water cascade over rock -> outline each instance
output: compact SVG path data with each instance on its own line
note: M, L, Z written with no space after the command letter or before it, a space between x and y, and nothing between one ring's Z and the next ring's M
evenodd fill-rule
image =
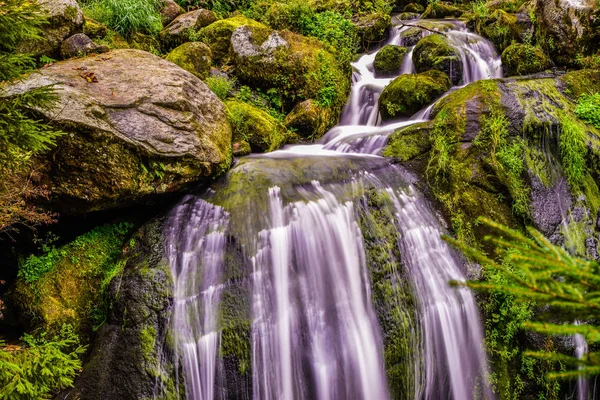
M330 131L319 144L288 147L270 154L243 158L229 174L203 195L187 198L172 214L166 230L168 252L175 283L175 307L173 323L187 399L218 399L235 397L227 380L240 381L251 375L251 385L240 397L257 399L459 399L493 398L486 376L488 367L483 349L481 324L474 298L469 290L450 287L449 280L465 280L464 260L443 242L444 224L415 185L415 176L378 155L392 131L427 119L427 107L415 117L382 125L377 98L392 78L376 78L373 70L374 52L356 61L352 91L339 125ZM450 44L462 55L462 83L501 76L499 59L490 43L468 32L460 22L442 22ZM234 334L236 351L231 351L233 339L222 316L231 314L231 303L248 311L236 325L249 327ZM411 48L404 58L401 74L414 73ZM401 32L412 27L395 28L389 44L401 45ZM226 292L237 293L236 299L224 301ZM234 247L241 256L233 259L227 255ZM387 216L382 226L377 223L382 216ZM248 290L231 290L243 286Z

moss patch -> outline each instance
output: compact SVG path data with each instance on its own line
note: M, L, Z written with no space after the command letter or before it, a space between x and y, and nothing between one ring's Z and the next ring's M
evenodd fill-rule
M391 82L383 91L379 99L379 105L381 116L385 120L411 115L422 109L425 105L430 104L438 97L450 89L451 83L448 77L445 73L435 70L434 70L415 75L402 75Z
M528 44L520 44L516 43L506 48L503 52L501 57L503 66L510 76L531 74L541 72L547 69L551 66L551 62L547 55L539 48Z
M266 26L254 20L241 16L237 16L217 21L201 29L198 34L198 38L209 46L213 54L214 61L225 61L230 54L231 46L231 37L236 28L243 26L249 26L261 28L266 28Z
M425 37L419 41L414 49L413 56L413 62L418 73L433 70L437 70L446 73L454 84L458 84L462 78L462 59L458 51L452 47L444 36L436 34L432 34Z
M400 73L404 58L408 51L406 47L391 45L385 45L377 54L373 64L376 76L386 77L391 76L395 76Z
M174 63L203 80L207 78L209 75L212 63L212 53L210 49L206 44L199 42L187 42L172 50L166 57L166 60Z

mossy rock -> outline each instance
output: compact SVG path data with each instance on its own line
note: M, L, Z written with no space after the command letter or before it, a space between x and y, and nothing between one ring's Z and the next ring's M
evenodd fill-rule
M459 17L463 14L464 10L454 5L447 3L439 2L435 2L429 4L423 13L421 17L423 19L440 18L444 18L451 17L455 18Z
M310 99L297 104L285 118L285 125L299 134L301 137L309 139L317 139L324 135L337 121L334 114L331 109L320 107L314 100Z
M388 144L384 152L384 156L392 158L397 162L406 162L426 153L431 149L431 144L429 139L430 123L420 123L398 130L389 136Z
M370 43L378 43L385 39L386 32L391 25L391 18L389 15L382 13L375 13L371 14L360 14L353 17L353 22L357 29L358 34L364 45L368 48Z
M415 13L420 14L424 12L425 11L425 7L423 5L415 3L408 3L403 9L404 12L409 13Z
M551 61L545 53L538 47L527 44L522 44L516 43L506 48L503 52L501 57L503 66L508 76L525 75L542 72L551 67Z
M159 54L160 52L161 46L158 40L153 36L136 32L131 35L129 39L130 48L135 49L141 50L155 54Z
M525 33L531 24L528 16L525 22L515 14L510 14L502 10L497 10L490 15L481 25L477 31L483 36L490 40L500 53L513 43L522 41Z
M247 141L243 140L239 140L239 141L233 143L233 154L235 157L239 157L244 156L251 154L252 150L250 145Z
M93 39L101 39L105 37L108 33L108 29L105 25L90 18L84 17L83 33L89 37Z
M583 93L587 94L600 93L600 70L586 69L582 70L569 72L559 78L564 85L563 89L564 93L576 101Z
M159 39L164 50L167 50L180 45L186 42L197 40L198 31L211 24L217 20L216 16L213 11L202 9L197 9L178 16L159 33Z
M418 73L424 72L430 70L436 70L441 71L447 74L453 84L458 85L462 79L462 70L463 72L462 58L459 52L451 46L447 38L439 34L433 34L425 37L419 41L414 49L413 56L413 62Z
M420 74L410 75L402 75L391 82L383 91L379 99L379 106L381 115L383 120L389 120L391 119L410 116L422 109L426 105L430 104L437 98L450 89L452 85L448 77L445 73L436 70L432 70Z
M285 144L289 133L284 125L266 112L246 103L234 100L230 100L225 103L228 109L229 118L233 131L233 142L237 143L242 141L246 141L254 152L269 152L277 149Z
M235 67L234 74L242 81L266 91L275 89L281 97L284 110L289 111L300 101L312 99L323 107L332 109L335 119L345 102L349 88L350 70L347 65L340 65L337 58L325 49L317 39L305 37L288 31L274 31L263 26L252 26L246 25L236 29L231 39Z
M103 38L99 38L94 41L97 45L104 45L113 50L120 49L129 49L132 47L123 36L116 32L109 29L106 34Z
M237 16L217 21L207 26L199 31L199 37L201 41L205 43L210 47L213 54L213 59L220 62L223 61L230 56L231 44L231 38L235 30L242 26L250 26L260 28L267 28L266 26L258 22L243 16Z
M71 325L75 331L79 333L83 343L88 343L94 329L104 322L108 310L104 301L104 291L112 278L121 273L123 266L121 256L131 225L103 225L76 238L70 243L39 256L30 256L20 268L20 275L12 294L12 299L21 311L23 322L37 330L54 334L58 333L65 324Z
M404 12L398 15L398 19L402 21L413 20L418 19L420 16L420 14L414 13L410 13Z
M400 33L401 43L404 46L408 47L415 46L423 37L423 33L422 29L415 27L406 30Z
M386 45L376 54L373 65L374 67L375 75L381 77L386 77L395 76L400 73L405 56L408 52L407 48L402 46Z
M165 59L176 64L182 68L202 79L206 79L210 74L212 62L212 53L210 49L206 44L199 42L188 42L177 47L168 54Z

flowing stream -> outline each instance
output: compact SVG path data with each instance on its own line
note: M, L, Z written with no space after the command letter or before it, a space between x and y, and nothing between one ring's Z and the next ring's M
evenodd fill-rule
M442 241L443 225L422 194L412 184L414 177L379 156L389 134L401 127L429 119L430 106L410 119L381 125L377 102L380 93L391 80L374 77L372 52L354 62L353 87L339 125L326 134L319 144L290 146L270 154L246 157L231 173L257 177L253 182L261 185L258 202L250 197L231 209L210 203L219 198L219 189L202 198L190 196L170 214L166 232L169 259L175 282L175 302L173 322L187 399L218 399L227 397L219 349L222 345L219 321L223 292L236 283L226 277L228 237L242 237L236 241L248 266L251 364L251 398L256 399L457 399L494 398L486 379L488 369L482 341L482 328L474 298L469 290L450 287L449 280L465 280L464 261ZM386 346L394 332L385 327L387 319L381 315L381 298L376 296L374 265L368 263L373 249L367 247L363 210L357 205L368 204L368 195L374 193L384 199L378 212L388 212L393 239L385 255L399 254L399 266L385 270L393 293L409 288L411 301L403 305L415 318L400 319L404 326L405 353L395 365L405 371L401 390L389 378ZM489 42L469 32L462 23L445 20L437 22L462 57L462 83L501 76L499 58ZM388 43L401 44L406 26L394 29ZM411 48L401 73L414 73ZM397 300L383 297L391 305ZM400 313L401 306L391 308Z

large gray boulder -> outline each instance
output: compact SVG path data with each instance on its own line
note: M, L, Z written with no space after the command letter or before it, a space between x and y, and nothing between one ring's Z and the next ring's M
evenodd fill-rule
M535 11L542 34L553 41L555 46L551 46L550 51L551 58L560 65L574 65L576 55L583 51L591 51L598 48L600 37L600 15L596 0L537 0L535 4Z
M227 169L231 160L231 129L227 121L225 107L200 79L176 65L149 53L137 50L116 50L104 55L60 62L31 75L26 79L10 88L8 93L23 92L48 85L55 85L59 98L54 109L41 111L46 118L66 132L54 150L42 162L48 187L56 204L60 204L58 211L76 213L126 206L162 194L179 191L198 181L211 177Z
M24 44L20 50L24 52L55 57L58 56L61 44L65 39L76 33L82 32L84 21L83 13L76 0L37 0L41 10L48 18L48 23L42 27L43 31L42 39L37 41Z

